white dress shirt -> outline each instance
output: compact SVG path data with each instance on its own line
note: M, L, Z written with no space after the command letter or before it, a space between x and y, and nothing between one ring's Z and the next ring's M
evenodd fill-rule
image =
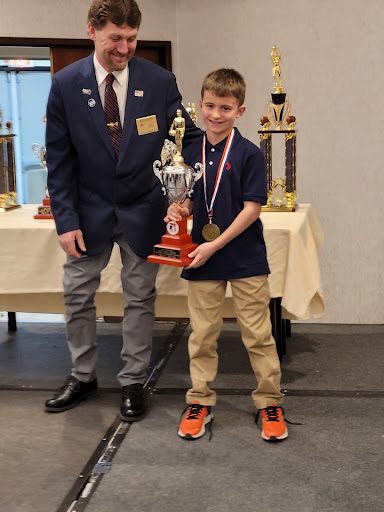
M128 87L128 80L129 76L128 65L123 70L119 71L114 71L113 74L115 77L113 84L113 88L116 94L119 107L119 112L121 125L123 128L124 122L125 107ZM103 107L104 109L104 101L106 82L106 78L109 73L102 66L99 62L96 56L94 52L93 59L96 77L99 93Z

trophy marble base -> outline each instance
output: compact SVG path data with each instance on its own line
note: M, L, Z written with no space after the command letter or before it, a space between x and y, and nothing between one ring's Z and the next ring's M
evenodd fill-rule
M192 242L192 238L191 235L187 234L187 220L184 220L176 222L171 222L167 224L167 234L163 235L161 239L161 243L155 245L153 254L147 257L147 262L180 267L184 267L189 265L193 260L187 256L196 248L198 244Z
M39 206L38 209L38 213L34 215L33 219L53 219L53 216L51 212L50 199L46 196L43 200L43 205Z

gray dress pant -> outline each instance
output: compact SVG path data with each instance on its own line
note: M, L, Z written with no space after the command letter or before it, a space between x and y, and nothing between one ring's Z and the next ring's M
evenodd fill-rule
M123 341L121 355L123 366L117 377L121 386L137 383L143 383L146 379L146 369L149 363L151 354L154 318L154 306L156 295L155 282L158 269L158 265L152 264L139 257L132 251L120 229L116 227L111 244L100 254L96 256L83 256L79 258L68 256L67 261L64 265L64 276L63 281L66 312L67 341L73 365L71 374L84 383L96 378L97 355L95 295L100 283L100 274L109 262L114 242L119 245L122 262L121 280L125 302L122 330Z

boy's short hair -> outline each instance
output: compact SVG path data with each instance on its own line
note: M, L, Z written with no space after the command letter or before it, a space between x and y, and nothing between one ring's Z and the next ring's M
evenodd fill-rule
M246 86L245 81L242 75L234 69L228 68L222 68L211 72L206 76L203 82L201 92L202 99L206 90L211 92L220 97L233 96L238 100L239 106L244 105Z
M104 28L109 21L118 26L122 26L127 25L132 28L139 28L141 21L141 12L135 0L93 0L88 12L88 22L97 30Z

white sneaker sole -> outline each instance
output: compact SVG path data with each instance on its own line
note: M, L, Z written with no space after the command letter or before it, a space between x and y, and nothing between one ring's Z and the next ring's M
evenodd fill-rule
M280 436L277 437L273 436L269 436L271 437L266 436L264 432L262 430L261 435L262 439L269 442L276 442L281 441L287 438L288 436L288 430L287 430Z

